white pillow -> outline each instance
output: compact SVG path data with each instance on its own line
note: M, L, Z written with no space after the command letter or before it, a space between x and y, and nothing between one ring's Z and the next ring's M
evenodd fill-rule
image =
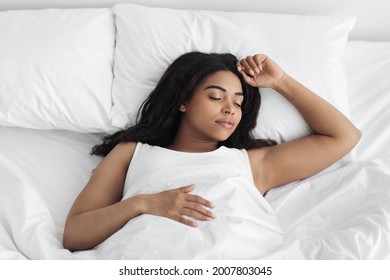
M13 11L0 12L0 125L24 127L36 129L64 129L85 132L94 132L110 130L111 126L110 110L112 105L111 94L113 75L112 70L115 39L115 24L112 10L107 8L100 9L56 9Z
M113 9L116 17L117 41L115 56L113 94L113 125L120 127L134 124L138 108L154 87L169 64L181 54L195 50L206 52L229 52L241 57L258 53L265 53L278 63L284 70L333 104L345 114L349 115L345 73L342 62L343 53L348 38L348 34L352 29L356 19L352 17L330 16L307 16L255 13L182 10L155 8L129 4L117 4ZM278 94L269 89L265 89L258 124L255 130L255 137L269 137L279 142L291 139L308 134L310 130L296 109Z

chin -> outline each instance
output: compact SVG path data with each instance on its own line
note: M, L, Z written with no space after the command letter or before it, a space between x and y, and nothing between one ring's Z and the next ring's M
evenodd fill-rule
M212 139L214 141L221 142L225 141L231 137L235 130L230 130L228 131L225 129L222 130L216 129L215 128L212 134L209 134L211 140Z
M217 142L223 142L227 140L232 135L230 134L228 135L220 135L220 136L215 138Z

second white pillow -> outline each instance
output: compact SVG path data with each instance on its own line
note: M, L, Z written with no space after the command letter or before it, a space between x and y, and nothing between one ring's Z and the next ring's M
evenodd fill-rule
M113 9L116 16L117 38L114 69L113 98L114 103L112 113L113 125L122 128L135 123L138 108L155 86L168 65L181 54L191 51L216 52L220 53L229 52L241 57L258 53L265 53L278 63L285 71L334 105L348 116L347 82L342 62L343 54L349 33L356 22L354 17L316 16L307 16L232 12L181 10L162 8L154 8L129 4L117 4ZM266 138L270 137L279 142L296 138L310 133L308 126L295 108L278 94L269 89L263 89L263 100L255 133L257 137Z

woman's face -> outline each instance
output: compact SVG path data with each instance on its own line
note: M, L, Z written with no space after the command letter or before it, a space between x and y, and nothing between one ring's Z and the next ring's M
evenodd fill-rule
M226 140L236 129L242 117L241 106L243 99L243 92L240 80L236 75L229 71L219 71L209 76L202 84L196 88L190 100L181 105L180 109L183 113L181 123L183 129L193 137L199 138L199 140L220 142Z

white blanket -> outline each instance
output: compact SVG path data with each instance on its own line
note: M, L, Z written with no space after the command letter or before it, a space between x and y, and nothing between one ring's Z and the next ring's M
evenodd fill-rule
M390 259L390 158L385 158L361 162L339 164L309 179L276 189L266 196L275 214L259 213L259 219L256 223L241 218L219 221L202 222L199 228L194 229L164 218L145 215L135 219L95 249L81 252L73 253L63 249L59 234L62 229L58 227L47 199L43 198L39 191L39 187L29 180L21 169L5 158L1 156L0 163L1 192L0 197L0 259L120 259L124 258L159 259L184 258L213 259L225 258L254 259ZM58 194L55 201L61 201L61 193Z

